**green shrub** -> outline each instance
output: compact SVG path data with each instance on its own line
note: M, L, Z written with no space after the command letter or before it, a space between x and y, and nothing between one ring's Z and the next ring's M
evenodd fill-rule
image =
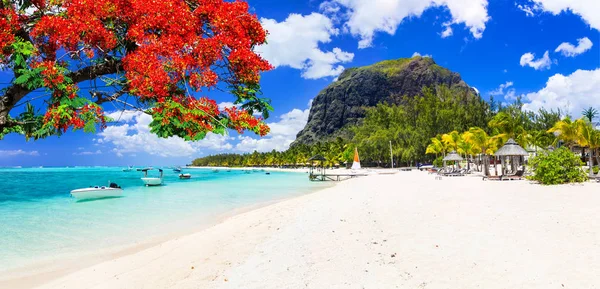
M598 166L594 166L593 168L593 172L595 175L599 173L598 172L600 171L600 168Z
M533 170L534 174L530 179L537 181L544 185L553 185L569 183L580 183L588 180L587 173L581 168L584 164L577 155L573 154L570 150L564 147L562 147L550 153L543 153L531 159L530 164Z

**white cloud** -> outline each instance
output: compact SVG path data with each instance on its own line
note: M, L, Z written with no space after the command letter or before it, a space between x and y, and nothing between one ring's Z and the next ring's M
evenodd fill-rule
M532 17L535 16L534 9L534 7L530 6L523 5L517 4L517 8L524 12L525 12L528 17Z
M561 44L557 47L555 51L556 53L560 52L565 56L570 57L574 57L583 53L587 51L592 48L593 44L589 38L585 37L584 38L578 39L578 44L579 45L575 46L567 42L565 42Z
M536 70L540 70L549 69L552 63L552 61L549 56L549 52L547 51L546 51L543 56L542 58L535 60L535 54L531 53L526 53L521 57L520 61L520 65L523 66L528 66L533 68Z
M287 19L282 22L278 22L272 19L261 18L262 25L269 33L268 44L261 46L257 48L258 53L276 67L281 66L288 66L302 71L302 77L308 79L316 79L326 77L336 77L345 69L340 63L346 63L352 61L354 57L353 53L343 51L339 48L334 48L330 51L325 51L319 48L320 44L331 43L331 37L339 34L339 30L335 28L331 19L324 15L317 13L313 13L305 16L297 14L290 14Z
M39 152L37 151L25 151L20 149L18 150L0 150L0 157L4 157L21 156L39 156Z
M600 30L600 12L600 1L594 0L530 0L528 5L524 5L522 10L526 11L527 15L533 15L534 11L539 11L548 12L557 15L563 12L570 12L579 16L589 25L596 30Z
M534 111L540 108L551 109L560 109L576 117L580 116L582 110L590 106L595 107L600 103L600 68L595 70L578 70L567 76L560 74L556 74L549 79L544 88L537 92L527 94L524 98L525 104L523 108Z
M488 93L493 96L501 95L504 95L505 93L505 89L507 89L513 86L514 84L513 82L509 81L508 80L505 84L501 84L498 88Z
M233 102L222 102L218 104L218 109L221 111L225 109L223 108L229 108L235 106Z
M98 155L102 154L101 150L98 150L94 152L90 151L86 151L73 153L73 155L79 156L94 155Z
M414 52L412 56L410 57L417 57L415 56L423 57L427 57L431 58L432 56L428 54L425 54L423 55L418 52Z
M131 110L121 110L119 111L107 112L104 114L114 120L114 122L123 123L128 123L134 120L134 118L140 114L140 112L139 111Z
M144 152L153 155L164 157L173 157L190 156L202 149L220 150L231 149L232 145L226 142L232 137L211 134L209 133L205 139L197 142L189 142L179 137L161 138L150 132L149 124L152 120L151 116L142 112L132 111L133 117L131 123L110 126L100 133L96 142L106 144L112 144L114 147L113 152L118 156L122 156L126 153L133 153Z
M266 137L258 139L247 136L239 136L240 142L235 146L236 150L243 152L251 152L255 151L263 152L270 151L274 149L280 151L286 150L295 139L298 132L303 129L307 122L310 109L312 102L312 98L308 104L308 108L304 110L294 109L280 116L280 120L278 122L268 123L272 131Z
M334 6L338 5L338 16L345 19L344 27L353 35L360 38L358 48L366 48L372 46L372 44L375 33L382 32L394 35L397 28L405 18L414 17L420 17L425 10L436 7L446 7L449 11L452 18L445 26L456 24L464 24L475 38L481 38L486 27L486 23L490 18L487 12L488 0L472 0L468 1L460 0L331 0L320 6L326 7L328 11L335 11ZM447 29L442 35L450 33Z
M441 37L444 38L445 38L449 37L453 35L453 30L451 26L446 26L446 29L441 33Z

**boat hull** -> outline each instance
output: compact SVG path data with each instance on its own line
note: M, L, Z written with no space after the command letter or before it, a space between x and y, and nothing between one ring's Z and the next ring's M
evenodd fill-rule
M101 187L95 187L93 188L88 188L75 190L71 191L71 195L78 200L86 200L93 199L110 198L121 197L123 190L119 188Z
M141 179L144 183L144 185L149 186L159 186L163 184L163 182L162 178L141 178Z

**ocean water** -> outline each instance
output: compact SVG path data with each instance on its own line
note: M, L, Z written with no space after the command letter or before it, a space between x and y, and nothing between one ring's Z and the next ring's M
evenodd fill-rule
M90 253L101 248L132 245L147 240L175 233L204 224L219 215L235 209L311 192L325 187L331 184L309 182L306 173L271 172L268 176L264 172L256 171L249 174L235 170L228 172L222 169L217 173L209 169L184 169L184 173L191 173L193 177L189 180L178 180L178 174L169 169L165 169L165 187L144 187L141 180L142 172L122 172L122 168L22 168L0 169L0 271L16 268L50 260L59 256L72 255L84 252ZM109 181L117 183L124 189L124 197L89 201L78 201L70 196L70 190L97 185L107 185ZM148 175L158 175L158 170L153 170Z

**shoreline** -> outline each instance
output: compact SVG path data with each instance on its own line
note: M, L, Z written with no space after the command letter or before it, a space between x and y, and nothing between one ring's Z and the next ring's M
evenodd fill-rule
M198 233L220 224L235 216L244 214L259 209L292 199L316 193L331 187L315 189L292 195L261 202L232 209L226 211L210 217L195 224L160 236L148 237L142 240L120 245L112 246L93 251L88 251L81 253L67 253L61 254L40 260L27 265L0 271L0 288L9 288L13 289L28 288L36 288L33 286L39 286L78 271L83 267L86 268L109 261L114 259L132 255L174 239L178 239L190 235ZM206 169L206 167L201 168L197 166L197 169ZM298 173L302 171L293 171Z
M598 184L590 183L547 187L524 181L503 182L483 181L476 175L435 180L433 175L414 171L387 175L371 175L338 183L332 187L295 197L229 217L222 222L203 230L169 240L132 254L118 257L74 272L36 288L52 289L119 288L211 288L215 289L252 288L469 288L594 288L600 281L595 268L600 268L600 259L592 257L600 255L600 226L597 222Z

